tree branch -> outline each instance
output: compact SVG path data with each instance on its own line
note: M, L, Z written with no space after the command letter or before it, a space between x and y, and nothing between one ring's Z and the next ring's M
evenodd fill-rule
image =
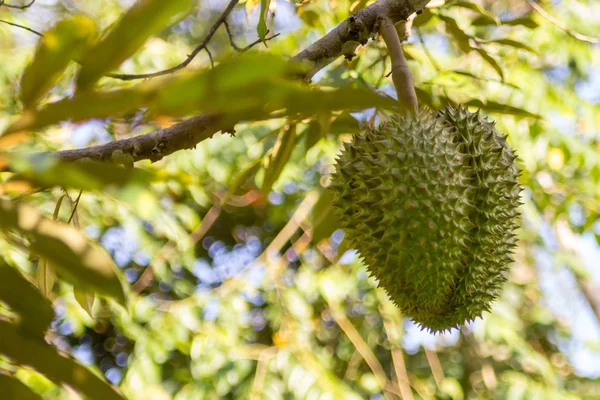
M235 7L238 3L239 0L231 0L226 8L212 26L202 41L183 62L173 67L163 70L151 73L141 74L108 74L107 76L117 79L124 80L131 80L151 78L160 76L172 73L184 68L203 50L206 50L212 62L212 57L206 47L220 26L220 25L224 23Z
M221 116L209 113L190 118L165 129L161 129L150 133L86 148L73 150L64 150L53 154L62 161L75 161L81 159L91 159L97 161L111 161L119 163L120 159L132 162L148 159L154 162L160 160L165 156L179 150L192 148L201 141L211 137L218 131L225 128Z
M240 47L234 42L233 35L231 31L230 26L227 20L224 20L223 23L226 29L231 47L236 51L240 53L244 52L257 45L258 44L263 42L260 38L244 47ZM265 38L265 42L271 40L280 35L278 32L277 34Z
M86 158L98 161L125 162L129 163L147 159L153 161L157 161L176 151L191 148L201 141L211 137L218 131L231 128L231 121L225 121L219 114L206 113L191 118L165 129L161 129L147 134L82 149L57 151L54 155L63 161L73 161ZM430 0L379 0L379 1L359 11L326 34L326 35L292 58L294 61L307 63L312 66L309 73L303 77L308 80L318 71L340 56L352 54L358 45L367 42L368 38L377 35L377 19L387 17L394 23L408 18L411 14L424 8Z
M389 18L383 17L380 23L380 32L385 42L391 59L392 67L392 79L397 92L398 100L402 106L402 110L411 113L415 113L418 108L418 104L412 76L407 64L396 28Z
M526 0L532 8L547 20L565 32L569 35L579 40L591 43L596 44L600 43L600 38L591 37L572 30L559 20L549 14L539 5L535 1L531 0Z
M24 5L20 6L8 4L5 3L5 0L0 0L0 6L4 6L9 8L18 9L22 9L20 10L26 9L30 7L34 4L36 0L32 0L28 3Z
M41 37L43 37L43 35L39 32L32 29L28 27L15 23L4 20L0 20L0 23L8 24L9 25L23 29L35 34Z

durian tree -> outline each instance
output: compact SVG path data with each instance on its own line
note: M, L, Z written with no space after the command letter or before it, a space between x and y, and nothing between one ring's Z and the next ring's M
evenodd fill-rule
M31 399L405 398L594 399L600 391L600 206L600 18L600 4L573 0L558 2L526 0L232 1L201 2L192 0L0 1L0 250L0 398Z

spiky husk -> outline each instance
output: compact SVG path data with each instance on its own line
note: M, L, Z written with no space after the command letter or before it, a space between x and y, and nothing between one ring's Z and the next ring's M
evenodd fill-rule
M490 307L505 279L504 274L511 261L521 188L518 182L519 172L515 164L516 156L506 142L506 136L499 134L492 123L463 108L448 108L435 112L421 110L414 116L394 118L379 129L355 135L352 142L345 144L330 185L334 195L334 204L351 245L359 251L370 271L404 314L433 332L442 331L475 319Z

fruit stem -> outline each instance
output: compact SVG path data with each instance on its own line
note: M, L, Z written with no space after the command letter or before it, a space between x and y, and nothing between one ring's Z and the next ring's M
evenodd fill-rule
M406 59L404 55L399 37L393 22L388 17L382 17L380 23L380 27L379 31L385 42L392 62L392 79L397 93L398 99L402 106L402 111L408 113L416 113L418 107L418 103L414 86L412 75L408 67Z

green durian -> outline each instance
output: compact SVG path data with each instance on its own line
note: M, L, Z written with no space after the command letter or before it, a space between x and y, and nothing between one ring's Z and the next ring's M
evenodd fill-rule
M419 110L416 115L394 117L380 128L354 135L352 142L345 143L331 181L334 207L351 246L359 251L370 273L375 276L402 313L433 332L443 331L473 320L489 309L491 303L498 295L515 246L515 231L519 214L521 187L518 182L519 171L515 163L516 156L507 143L506 136L499 134L492 123L463 108L448 107L439 111Z

